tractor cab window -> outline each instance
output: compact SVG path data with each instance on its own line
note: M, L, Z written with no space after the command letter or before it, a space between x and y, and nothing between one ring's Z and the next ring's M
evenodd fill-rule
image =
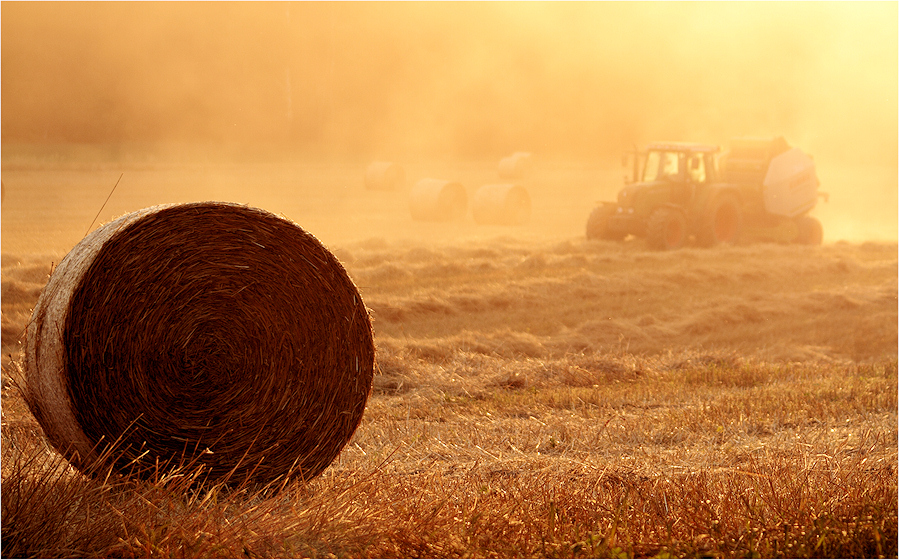
M642 180L645 182L655 181L658 175L659 164L661 157L661 153L657 151L650 151L647 155Z
M650 151L647 156L643 177L643 181L648 182L667 178L672 179L681 179L686 162L686 158L685 154L676 152L656 151Z
M700 153L695 153L690 155L688 169L690 180L695 183L705 183L707 178L705 159L704 155Z
M662 165L660 171L660 178L667 178L676 179L681 178L682 174L683 164L685 158L684 154L665 152L662 161Z

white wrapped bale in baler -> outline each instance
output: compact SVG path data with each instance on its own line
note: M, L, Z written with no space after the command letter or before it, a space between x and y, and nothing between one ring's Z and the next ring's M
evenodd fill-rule
M816 175L814 162L812 158L796 147L773 158L770 163L763 184L763 195L765 208L769 213L790 218L794 218L811 210L817 202L819 181Z
M748 228L759 239L815 245L822 243L823 234L820 222L808 214L816 205L819 196L827 197L818 191L819 183L813 159L798 148L792 148L782 136L771 139L741 138L732 140L729 153L722 160L723 180L742 186L747 201L757 200L760 213L752 222L755 227Z

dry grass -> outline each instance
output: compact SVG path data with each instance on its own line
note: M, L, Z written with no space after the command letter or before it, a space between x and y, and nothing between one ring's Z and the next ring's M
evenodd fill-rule
M3 549L6 556L154 556L185 557L310 556L403 557L640 556L887 557L896 555L896 362L880 366L807 368L728 363L727 358L636 363L628 356L580 358L526 366L517 374L529 380L503 379L499 358L461 357L447 366L450 375L467 376L475 365L495 378L467 388L449 376L430 388L412 371L413 389L382 387L374 397L362 427L342 458L318 480L270 496L215 487L201 494L187 490L182 481L100 484L63 467L47 448L39 449L40 435L19 426L4 433ZM23 441L33 449L22 449L9 441Z
M645 252L640 244L590 243L576 239L545 243L504 238L433 245L373 240L337 249L373 314L379 368L363 422L336 462L318 479L273 493L218 486L200 492L187 490L181 478L136 483L87 479L64 465L46 445L12 386L3 393L3 446L2 547L4 556L319 557L895 557L897 553L897 250L895 244L831 244L813 249L765 245L660 254ZM28 269L43 274L43 258L3 256L3 304L5 369L14 368L20 359L10 333L18 331L35 296Z
M316 557L596 557L738 557L888 557L897 555L896 245L831 245L809 251L769 245L667 254L644 253L641 247L572 241L548 245L502 240L427 247L373 240L337 250L373 311L379 370L362 424L337 461L315 482L294 484L277 493L218 485L198 492L187 488L188 475L138 483L86 478L67 466L47 445L13 386L3 390L3 554L7 556ZM3 257L4 348L18 366L17 348L7 334L18 330L45 273L41 259Z

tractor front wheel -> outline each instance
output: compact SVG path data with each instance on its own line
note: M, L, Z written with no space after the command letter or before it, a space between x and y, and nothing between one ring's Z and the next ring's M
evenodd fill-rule
M614 210L613 206L602 205L594 209L589 216L586 226L586 238L589 240L599 239L615 241L622 241L626 236L625 232L610 229L608 223L610 217Z
M682 247L687 237L687 221L685 215L679 209L663 207L653 211L647 223L647 232L646 236L648 247L659 250L672 250Z

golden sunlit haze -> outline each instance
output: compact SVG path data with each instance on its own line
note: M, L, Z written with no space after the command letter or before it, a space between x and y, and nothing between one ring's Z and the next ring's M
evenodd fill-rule
M2 139L6 190L19 187L24 177L10 174L22 154L38 154L38 161L72 161L85 151L113 161L303 161L352 169L354 178L374 159L422 165L409 171L410 181L438 173L428 162L489 165L515 151L533 152L539 160L593 168L579 183L554 171L529 186L532 196L543 197L538 214L549 218L549 204L564 206L571 215L554 214L552 219L568 225L554 233L579 232L594 200L610 200L621 186L620 154L653 141L692 141L727 146L734 136L781 136L814 157L822 189L831 199L814 210L825 226L825 239L896 239L899 153L899 4L893 2L127 2L2 2ZM218 176L207 174L205 182L218 185L211 195L290 211L291 189L280 200L247 197L247 192L263 192L242 180L242 190L229 195ZM351 197L343 184L322 195ZM161 192L140 204L172 201ZM32 176L35 186L53 186ZM159 191L159 178L146 187ZM470 177L469 189L484 177Z
M516 3L358 3L4 2L2 6L2 131L4 143L138 143L192 142L257 149L283 145L313 153L365 157L375 153L442 154L463 157L495 157L514 149L592 157L661 138L723 143L732 136L782 134L819 158L897 164L897 3Z

